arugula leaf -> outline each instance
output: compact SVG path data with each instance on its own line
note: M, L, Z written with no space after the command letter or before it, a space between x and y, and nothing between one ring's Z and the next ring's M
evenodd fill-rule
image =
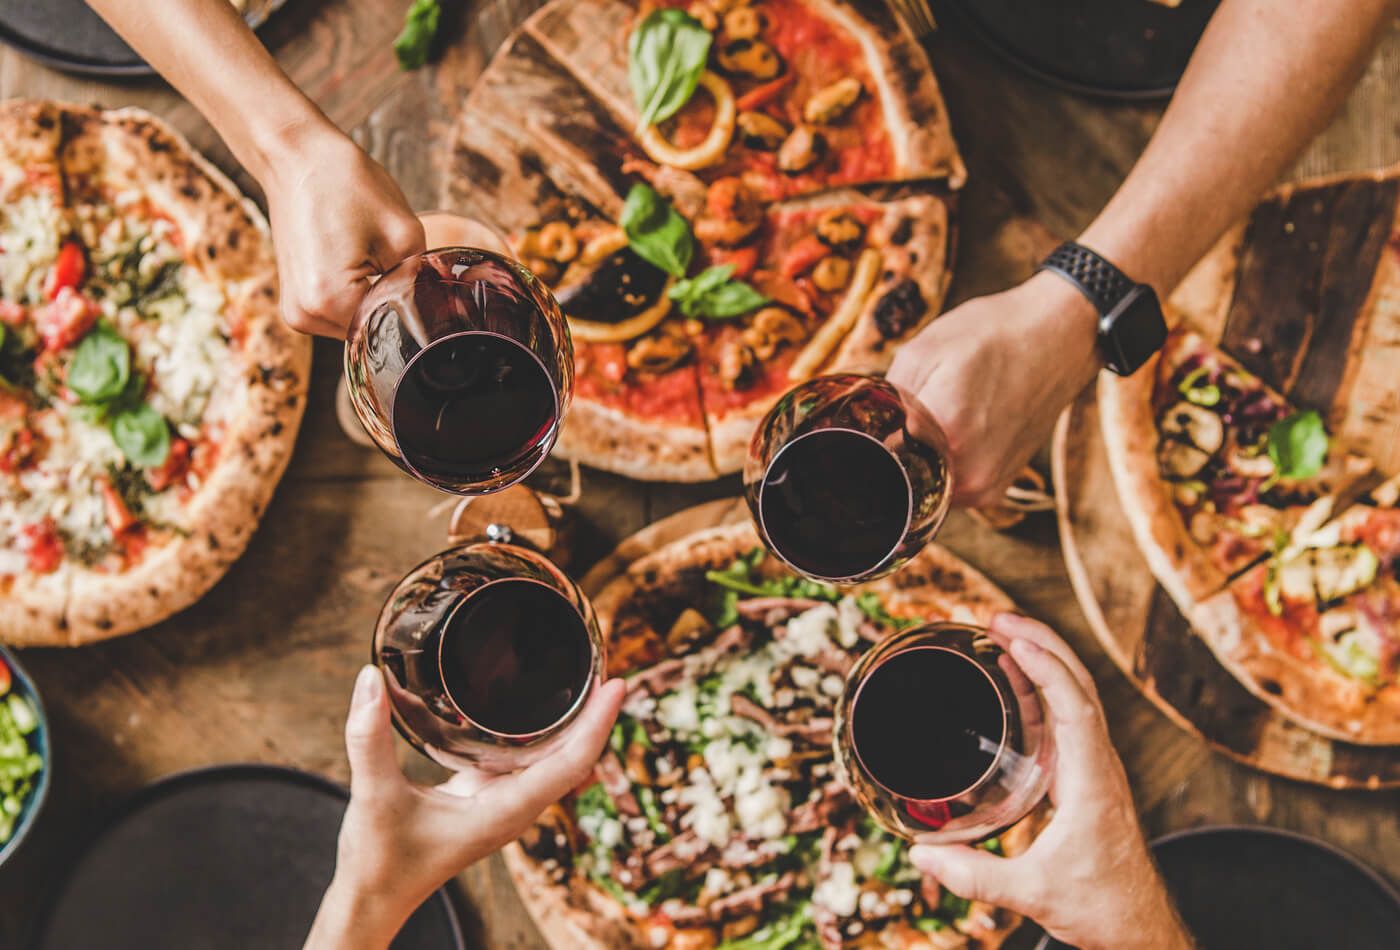
M812 918L812 909L810 904L804 903L789 915L769 923L746 937L721 943L715 950L786 950L799 942L807 931Z
M393 48L401 68L407 70L419 68L426 63L439 25L441 10L439 0L416 0L407 12L402 30L394 42Z
M885 849L881 856L880 860L872 872L872 876L883 881L891 881L903 850L903 842L899 840L892 840L886 844Z
M86 403L93 404L113 399L121 394L130 380L130 348L125 339L104 322L99 322L78 344L66 376L66 385Z
M660 814L653 789L647 786L638 786L637 791L638 801L643 811L649 826L656 835L659 842L669 841L671 835Z
M689 226L677 211L653 189L643 183L632 185L623 207L620 223L625 232L632 250L640 257L673 276L683 277L690 264L694 251L694 238Z
M678 896L681 892L685 881L685 869L679 868L661 874L654 882L638 893L638 897L649 906L653 906L672 897Z
M115 441L132 464L147 468L159 467L167 460L171 443L168 423L162 415L146 404L141 404L133 408L120 409L111 419L110 430Z
M631 34L629 45L628 76L639 114L638 135L650 125L672 116L691 99L705 66L712 40L711 34L693 17L679 9L659 9L647 16Z
M614 803L601 782L595 782L578 795L575 802L576 813L580 816L600 813L612 818L616 818L618 813Z
M694 278L679 280L668 293L668 298L677 303L683 317L705 317L711 319L729 319L749 312L769 302L769 298L746 283L731 279L735 265L729 264L709 268Z
M965 918L970 911L971 900L955 895L945 889L942 894L939 901L938 910L949 915L955 920Z
M920 918L916 920L915 925L919 930L925 933L929 933L938 932L947 929L948 923L936 918Z
M1279 477L1293 479L1307 478L1315 474L1325 461L1329 445L1329 441L1322 418L1316 411L1309 410L1293 414L1275 423L1270 429L1267 440L1267 450Z
M918 625L924 621L917 618L897 618L889 614L877 594L871 591L867 591L856 596L856 604L867 617L876 623L896 630Z

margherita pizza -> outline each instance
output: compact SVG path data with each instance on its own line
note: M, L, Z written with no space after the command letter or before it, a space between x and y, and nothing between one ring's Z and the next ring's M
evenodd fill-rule
M837 370L881 372L891 363L894 347L939 313L948 281L951 230L948 194L966 178L935 81L921 49L893 19L876 29L845 0L706 0L691 3L588 0L552 4L529 21L482 83L480 98L499 96L502 77L511 75L526 117L521 128L505 130L494 116L467 114L474 166L492 189L505 189L496 141L508 135L522 175L541 191L536 218L481 206L484 215L510 219L516 254L555 291L572 328L578 368L575 397L557 447L561 455L638 478L697 482L740 470L755 424L784 390L815 374ZM543 113L556 102L573 114ZM887 185L879 195L855 187Z
M947 618L984 623L1011 603L986 579L942 549L930 545L900 573L898 583L881 581L845 593L789 575L763 554L750 525L699 532L638 561L594 598L614 675L629 675L630 691L593 781L545 813L535 831L505 853L520 893L552 945L562 948L834 948L864 946L988 950L999 946L1020 920L1004 910L960 898L923 879L907 860L907 846L873 825L833 774L832 713L846 673L862 651L900 625ZM1038 813L983 847L1012 854L1026 847L1043 816Z
M1219 659L1250 690L1291 717L1324 734L1362 744L1400 743L1400 528L1392 490L1378 491L1368 504L1336 512L1336 498L1372 469L1370 461L1334 447L1317 413L1296 411L1257 377L1194 333L1177 329L1157 357L1131 378L1101 378L1099 394L1103 432L1117 487L1140 547L1156 576Z
M288 459L305 403L310 347L278 318L274 259L265 221L226 179L155 118L133 110L108 112L37 102L12 102L0 111L0 513L0 640L26 644L76 644L131 631L158 621L193 602L217 580L245 547Z

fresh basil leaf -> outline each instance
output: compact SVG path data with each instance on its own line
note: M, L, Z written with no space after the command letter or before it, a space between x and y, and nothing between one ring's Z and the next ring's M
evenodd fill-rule
M148 468L158 467L165 462L170 450L169 427L164 417L147 405L141 404L134 408L122 409L110 419L110 431L115 441L132 464L139 467Z
M716 319L729 319L751 311L769 302L769 298L744 282L731 279L734 265L724 265L710 268L691 279L678 281L667 295L677 303L683 316Z
M1294 479L1307 478L1317 473L1325 461L1329 445L1329 441L1322 418L1316 411L1309 410L1293 414L1275 423L1268 433L1267 450L1279 477Z
M694 239L688 224L673 207L654 190L647 185L638 183L632 186L624 205L620 221L632 250L649 263L676 277L683 277L690 264L694 251Z
M705 66L712 40L711 34L693 17L681 10L672 8L656 10L646 17L630 35L628 74L639 116L638 132L673 115L691 99Z
M402 30L394 42L394 50L401 68L408 70L419 68L426 63L438 28L441 11L439 0L416 0L407 12Z
M100 323L79 342L67 372L66 385L85 402L96 403L112 399L121 393L130 379L130 348L126 341L105 323Z

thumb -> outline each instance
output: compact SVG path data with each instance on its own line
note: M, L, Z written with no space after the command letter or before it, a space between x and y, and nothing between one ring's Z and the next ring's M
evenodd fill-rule
M962 845L916 845L910 850L910 859L916 868L935 879L949 891L962 898L990 903L1024 913L1026 896L1018 885L1018 866L1011 860L977 849Z
M360 670L356 679L345 729L346 748L351 771L351 789L354 796L381 793L405 781L399 767L394 748L389 708L382 673L372 665L367 665Z

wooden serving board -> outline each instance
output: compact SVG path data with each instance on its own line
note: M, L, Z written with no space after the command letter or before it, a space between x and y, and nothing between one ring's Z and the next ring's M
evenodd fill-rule
M1370 457L1387 473L1400 472L1400 243L1400 176L1390 173L1303 182L1270 195L1203 260L1171 298L1177 313L1299 406L1323 412L1337 441ZM1171 718L1229 756L1268 772L1335 787L1400 787L1400 747L1363 747L1316 736L1249 693L1215 658L1153 576L1134 539L1111 475L1092 386L1061 418L1052 448L1062 548L1071 580L1088 620L1108 653L1141 690Z

